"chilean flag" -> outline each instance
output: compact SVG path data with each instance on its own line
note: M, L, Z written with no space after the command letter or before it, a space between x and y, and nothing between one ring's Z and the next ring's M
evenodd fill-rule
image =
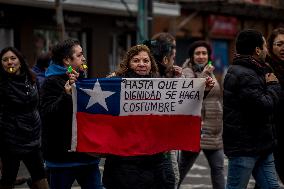
M96 78L94 79L84 79L77 82L72 86L73 108L73 121L72 142L71 151L84 152L89 152L103 154L112 154L124 156L147 155L172 150L200 151L201 112L205 83L205 79L201 78L171 78L167 79L157 78Z

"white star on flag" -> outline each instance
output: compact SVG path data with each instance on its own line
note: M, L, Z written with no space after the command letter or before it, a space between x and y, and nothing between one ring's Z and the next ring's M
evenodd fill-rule
M90 98L87 106L86 109L90 107L96 103L98 103L108 111L108 108L105 99L114 94L116 92L106 91L102 91L102 90L98 81L98 79L95 84L93 89L80 89L90 96Z

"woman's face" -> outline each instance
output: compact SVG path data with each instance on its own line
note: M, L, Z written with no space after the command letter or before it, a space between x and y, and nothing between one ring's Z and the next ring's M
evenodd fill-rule
M151 69L151 61L149 56L147 52L143 51L141 51L130 60L130 69L132 69L136 74L141 75L148 75L150 73Z
M204 64L208 63L208 52L206 48L204 47L198 47L194 50L193 57L193 62L196 64Z
M17 56L11 51L8 51L4 54L3 55L1 61L3 67L5 71L12 74L16 74L16 75L20 74L20 70L21 64Z
M277 35L273 42L273 52L276 57L283 61L284 61L284 34L281 34Z

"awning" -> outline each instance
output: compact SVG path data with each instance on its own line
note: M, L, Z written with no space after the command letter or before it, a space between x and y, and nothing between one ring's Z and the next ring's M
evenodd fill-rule
M129 14L127 8L128 7L131 12L135 15L137 14L137 7L138 5L137 0L123 0L126 2L127 6L120 0L63 0L63 10L67 10L71 11L91 13L109 14L114 15L123 15L128 16ZM156 16L166 16L175 17L180 15L180 5L172 3L168 3L154 2L153 5L153 14ZM26 6L46 8L54 8L55 4L55 0L0 0L0 3L19 5Z
M247 3L235 0L197 0L199 1L193 0L180 0L180 2L182 9L209 13L218 14L228 15L240 17L250 17L259 19L276 20L284 20L284 5L283 7L279 6L270 6L261 4L253 3Z

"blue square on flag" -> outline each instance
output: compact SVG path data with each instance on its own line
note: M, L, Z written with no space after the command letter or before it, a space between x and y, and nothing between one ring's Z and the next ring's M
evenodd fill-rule
M77 112L84 112L94 114L104 114L119 115L120 109L120 102L121 84L122 78L97 78L95 79L83 79L76 82L77 98L80 98L81 100L77 102Z

